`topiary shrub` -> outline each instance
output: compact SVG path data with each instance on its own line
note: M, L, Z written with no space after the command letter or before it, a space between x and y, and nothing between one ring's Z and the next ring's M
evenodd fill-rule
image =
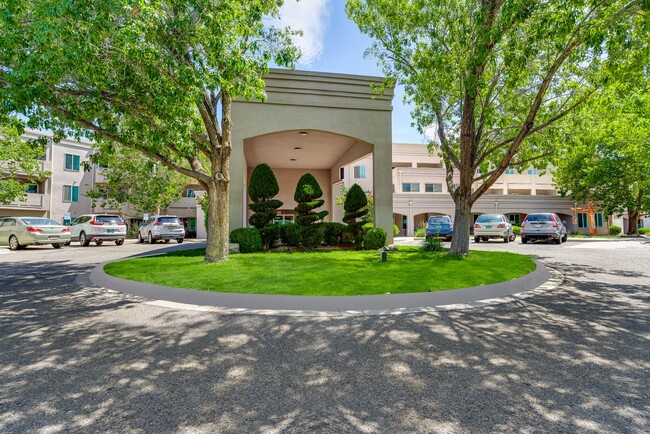
M612 225L609 228L609 234L612 235L618 235L622 232L622 228L620 226Z
M323 242L323 235L321 226L314 224L329 214L329 211L314 212L315 209L321 207L325 201L319 198L324 195L316 179L310 173L306 173L300 178L294 195L294 199L298 204L295 209L297 215L296 220L297 224L301 227L302 245L305 247L315 247L319 245Z
M512 225L513 230L515 234L515 235L519 236L521 233L521 227L514 225Z
M263 248L266 249L273 247L276 243L281 237L281 229L280 225L276 224L271 224L259 229L261 238L262 238Z
M381 248L385 245L387 236L387 232L380 228L370 228L365 234L363 242L363 248L367 250L376 250Z
M301 227L294 223L289 223L280 226L281 232L281 241L285 244L291 246L296 247L300 246L301 242Z
M277 213L277 209L283 205L283 202L274 198L279 192L279 188L277 180L271 168L266 164L263 163L256 166L251 175L248 188L248 193L253 203L249 204L249 208L255 213L249 217L249 223L256 228L260 229L263 245L265 249L272 247L274 243L279 237L278 230L273 228L266 229L267 226L273 226L273 221Z
M399 227L395 224L393 224L393 235L396 236L398 235L400 231Z
M348 229L352 236L353 243L359 248L361 248L363 241L363 222L357 220L362 218L369 212L366 208L367 200L366 194L358 184L354 184L347 193L344 204L344 210L343 221L348 224Z
M239 244L240 252L243 253L252 253L262 251L262 240L260 232L257 228L238 228L230 232L230 242Z
M325 244L330 246L340 244L342 235L346 229L346 226L340 223L332 222L326 222L322 224L324 240Z
M650 233L650 228L639 228L638 231L640 235L644 235Z

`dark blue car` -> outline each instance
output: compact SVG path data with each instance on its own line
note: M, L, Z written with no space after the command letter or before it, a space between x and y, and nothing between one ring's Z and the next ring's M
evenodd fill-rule
M439 216L431 216L427 222L426 233L427 238L438 236L444 238L449 241L451 240L453 233L453 223L450 216L444 215Z

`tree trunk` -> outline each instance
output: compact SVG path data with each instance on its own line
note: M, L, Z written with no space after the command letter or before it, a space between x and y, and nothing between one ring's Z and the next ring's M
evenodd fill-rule
M470 198L459 195L455 198L455 210L453 234L451 248L448 254L457 255L467 255L469 251L469 241L471 218L471 205Z
M208 213L207 236L205 258L205 262L218 262L227 260L229 251L229 235L228 231L229 227L229 184L225 181L213 181L208 186Z
M640 210L638 208L632 209L628 208L627 210L629 219L628 230L627 235L637 236L639 235L638 228L638 222L640 214Z

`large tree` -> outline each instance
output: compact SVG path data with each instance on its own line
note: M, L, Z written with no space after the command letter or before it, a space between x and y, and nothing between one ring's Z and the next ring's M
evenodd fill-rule
M404 85L406 97L414 104L414 122L421 132L435 131L436 140L430 145L440 152L446 166L446 181L455 205L455 233L450 250L452 254L468 254L472 204L511 166L525 166L548 156L553 150L554 143L543 138L545 130L586 100L613 69L621 66L622 58L633 56L637 43L647 43L643 0L613 0L609 1L573 0L538 1L524 0L466 0L458 2L435 0L348 0L346 10L361 30L376 40L367 53L377 58L387 76L398 80Z
M24 130L24 123L17 118L0 113L0 204L8 204L16 200L21 200L25 197L26 189L25 181L34 183L49 175L49 171L43 171L43 159L45 155L47 142L45 137L26 140L21 137Z
M234 98L265 98L263 76L270 62L291 67L299 52L290 43L291 32L267 26L266 18L276 16L282 0L99 0L76 2L65 0L0 0L0 110L20 113L28 118L30 127L48 129L92 138L99 144L110 142L135 150L198 182L207 192L209 198L206 261L221 261L228 256L230 158L232 125L231 108Z
M554 180L561 195L571 195L575 200L597 202L599 208L609 215L627 213L629 218L628 235L638 235L637 221L642 212L650 212L650 79L647 70L625 76L625 80L613 84L601 94L595 96L573 117L565 122L565 134L555 162Z

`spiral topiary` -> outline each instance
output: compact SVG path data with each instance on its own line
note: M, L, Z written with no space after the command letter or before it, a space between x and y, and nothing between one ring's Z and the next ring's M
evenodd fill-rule
M358 221L358 219L362 219L369 211L365 208L368 202L366 195L362 188L358 184L354 184L347 193L344 204L344 210L343 221L348 224L348 230L352 235L353 242L359 249L363 242L363 221Z
M260 231L263 243L265 248L269 248L278 237L278 232L272 228L265 228L268 226L273 225L273 221L277 213L276 210L283 205L283 202L274 198L279 192L279 185L271 167L263 163L256 166L251 175L248 189L248 193L253 203L249 204L249 208L255 213L249 219L249 223Z
M302 241L303 247L314 247L320 245L323 240L323 235L318 226L313 224L328 215L329 211L314 212L314 209L321 207L325 201L319 198L324 195L316 179L310 173L306 173L299 179L294 196L294 199L298 204L295 209L297 215L296 220L297 224L301 226Z

